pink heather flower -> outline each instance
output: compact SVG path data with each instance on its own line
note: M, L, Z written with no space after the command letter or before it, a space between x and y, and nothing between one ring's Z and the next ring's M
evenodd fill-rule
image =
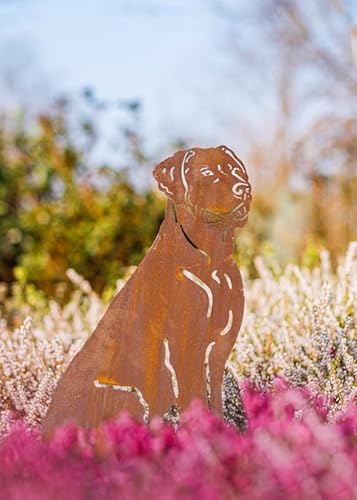
M243 384L242 393L249 420L248 430L243 434L204 407L199 401L193 401L189 409L181 416L181 423L177 431L157 418L148 426L134 420L124 411L116 420L101 424L97 429L81 429L71 422L58 429L50 442L43 441L38 431L31 431L19 422L13 424L9 434L0 443L0 470L1 498L12 500L97 499L131 499L154 498L159 500L190 499L198 500L287 498L298 499L346 499L353 498L357 465L356 437L357 417L355 408L349 407L336 423L327 423L325 415L312 406L313 401L308 390L287 389L283 381L278 381L271 393L262 393L254 390L250 384Z

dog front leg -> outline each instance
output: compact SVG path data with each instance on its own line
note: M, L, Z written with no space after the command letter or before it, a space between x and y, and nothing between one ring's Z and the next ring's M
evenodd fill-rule
M206 382L207 388L207 394L208 406L219 415L222 416L223 412L222 397L223 379L226 357L218 350L215 342L211 342L207 348L206 352L205 361Z

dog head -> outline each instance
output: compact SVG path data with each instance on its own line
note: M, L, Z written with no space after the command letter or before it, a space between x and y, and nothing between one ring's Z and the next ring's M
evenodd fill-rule
M193 213L203 217L204 222L217 228L242 227L247 221L251 200L251 188L246 170L241 160L227 146L206 149L194 148L178 152L157 165L154 170L153 174L158 184L159 189L163 192L177 205L183 204L191 208Z

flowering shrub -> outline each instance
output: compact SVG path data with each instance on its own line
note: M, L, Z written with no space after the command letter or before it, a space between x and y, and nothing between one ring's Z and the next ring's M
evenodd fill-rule
M247 382L243 387L243 397L249 420L248 430L242 435L195 401L182 416L178 431L158 420L154 420L149 427L134 421L125 412L115 421L103 424L97 429L85 430L69 424L59 429L49 442L43 442L35 431L26 430L23 424L15 424L8 435L0 444L0 481L2 498L36 500L52 498L59 499L131 499L153 497L157 499L218 499L245 498L250 499L267 498L352 499L357 469L356 435L357 415L350 408L343 420L328 425L324 420L324 410L311 408L307 391L278 387L271 393L258 393Z
M355 320L357 305L357 241L350 244L345 258L340 260L336 274L332 274L328 251L321 252L321 266L310 270L289 264L283 272L269 268L260 258L255 262L261 277L246 286L247 307L242 330L237 340L236 347L230 363L230 368L238 379L247 377L263 390L269 388L277 376L284 378L294 386L308 386L316 394L324 395L329 420L334 420L355 397L357 376L357 330Z
M336 274L332 272L327 251L321 253L321 266L311 270L290 264L283 272L275 270L261 259L255 262L261 278L245 283L246 311L242 329L228 367L236 380L249 379L261 390L269 389L277 376L283 378L294 386L307 386L316 394L324 395L329 420L333 421L356 396L357 354L357 339L354 315L357 308L357 243L351 243L349 250L338 266ZM90 284L70 269L67 276L77 287L69 302L63 307L53 300L47 301L31 290L20 291L20 284L15 287L13 297L5 302L3 316L0 320L0 421L0 433L6 433L14 410L25 417L25 421L32 426L39 424L45 413L57 381L73 356L96 325L106 305L91 288ZM5 317L21 314L25 319L21 327L13 331ZM227 400L228 406L237 407L236 401ZM118 290L124 285L125 280L120 280L117 284ZM129 268L128 275L135 269Z
M67 275L77 287L69 302L63 307L53 300L48 301L37 291L16 285L12 297L4 302L0 319L0 499L79 499L144 498L151 494L160 499L299 498L319 499L352 498L357 461L356 442L357 414L353 403L356 395L357 351L355 315L357 297L356 270L357 244L353 243L333 274L326 251L322 253L320 267L310 270L291 265L281 272L259 259L256 264L260 277L253 282L246 281L246 312L243 327L228 366L230 371L225 376L225 404L235 416L242 434L196 402L181 417L178 430L155 419L148 428L123 414L114 422L102 424L98 429L84 430L70 424L60 429L48 443L40 439L41 423L57 381L70 361L97 323L105 307L105 302L94 293L89 284L71 269ZM236 388L240 380L244 411ZM10 326L20 318L24 320L17 329ZM118 289L125 284L123 280L118 283Z

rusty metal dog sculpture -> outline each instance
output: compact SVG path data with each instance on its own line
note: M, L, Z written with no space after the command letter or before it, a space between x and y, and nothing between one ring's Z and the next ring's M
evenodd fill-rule
M244 165L228 147L221 146L207 149L194 148L178 152L155 167L154 175L159 187L168 197L166 215L152 247L126 285L115 297L94 332L72 361L62 377L55 392L44 422L44 431L47 435L58 425L67 420L73 420L85 427L97 426L101 421L115 417L122 408L148 421L150 414L163 415L173 404L183 411L194 397L200 398L218 413L222 413L222 385L225 363L234 344L241 325L244 305L243 285L240 273L232 257L235 228L243 226L247 220L251 199L251 188Z

